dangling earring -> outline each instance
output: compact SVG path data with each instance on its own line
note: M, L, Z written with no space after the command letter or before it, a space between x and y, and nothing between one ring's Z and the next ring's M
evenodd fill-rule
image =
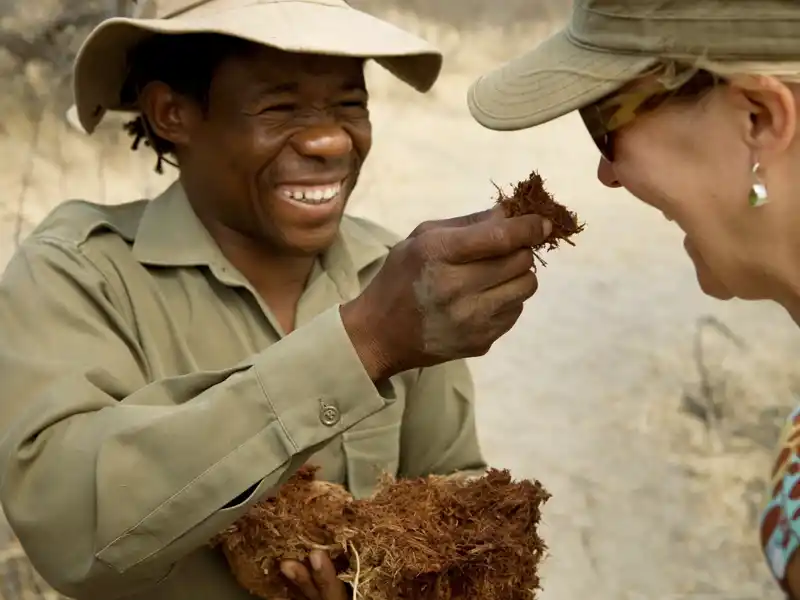
M755 163L752 170L753 181L749 196L749 204L753 207L760 207L769 202L766 186L760 175L760 163L756 162Z

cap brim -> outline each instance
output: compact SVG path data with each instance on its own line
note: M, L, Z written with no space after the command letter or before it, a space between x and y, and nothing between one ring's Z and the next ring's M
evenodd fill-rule
M548 39L534 50L481 77L470 86L468 93L469 110L478 123L489 129L501 131L522 130L542 124L584 107L621 88L657 62L657 58L597 52L580 47L571 42L565 30Z
M378 18L349 7L320 4L298 0L255 4L213 13L186 14L174 19L146 19L114 18L106 20L94 29L80 49L74 66L74 91L79 121L87 132L92 133L108 110L131 110L120 104L120 92L127 76L127 59L129 51L139 42L155 33L168 34L213 33L232 36L290 52L356 57L375 60L397 77L421 92L427 92L439 77L443 60L442 54L426 41Z

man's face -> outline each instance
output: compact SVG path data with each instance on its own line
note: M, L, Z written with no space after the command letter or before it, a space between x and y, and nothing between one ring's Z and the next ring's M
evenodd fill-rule
M226 59L215 72L210 89L207 115L187 121L185 141L178 149L182 178L197 213L212 233L256 244L275 253L291 256L306 256L324 251L336 237L345 206L371 146L371 128L361 59L285 53L267 48L255 48L251 55Z

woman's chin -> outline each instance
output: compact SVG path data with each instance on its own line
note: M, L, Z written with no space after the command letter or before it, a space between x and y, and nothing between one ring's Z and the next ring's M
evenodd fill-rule
M719 300L729 300L736 297L725 284L712 274L709 268L700 256L691 242L688 237L684 239L684 247L695 268L697 280L702 291L709 296Z
M731 293L726 287L717 281L709 282L707 279L702 277L698 274L698 282L701 289L706 295L719 300L730 300L736 297L735 294Z

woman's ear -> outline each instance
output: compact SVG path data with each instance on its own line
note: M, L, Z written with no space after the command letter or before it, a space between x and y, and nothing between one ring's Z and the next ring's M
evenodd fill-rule
M731 84L734 93L739 97L749 114L748 143L762 164L770 162L772 158L781 154L791 145L797 132L797 99L792 89L781 81L771 76L748 77L746 82L738 83L735 79Z
M160 82L151 82L144 87L139 96L139 103L148 123L154 134L178 147L188 145L195 117L193 107L187 99L173 91L169 86Z

